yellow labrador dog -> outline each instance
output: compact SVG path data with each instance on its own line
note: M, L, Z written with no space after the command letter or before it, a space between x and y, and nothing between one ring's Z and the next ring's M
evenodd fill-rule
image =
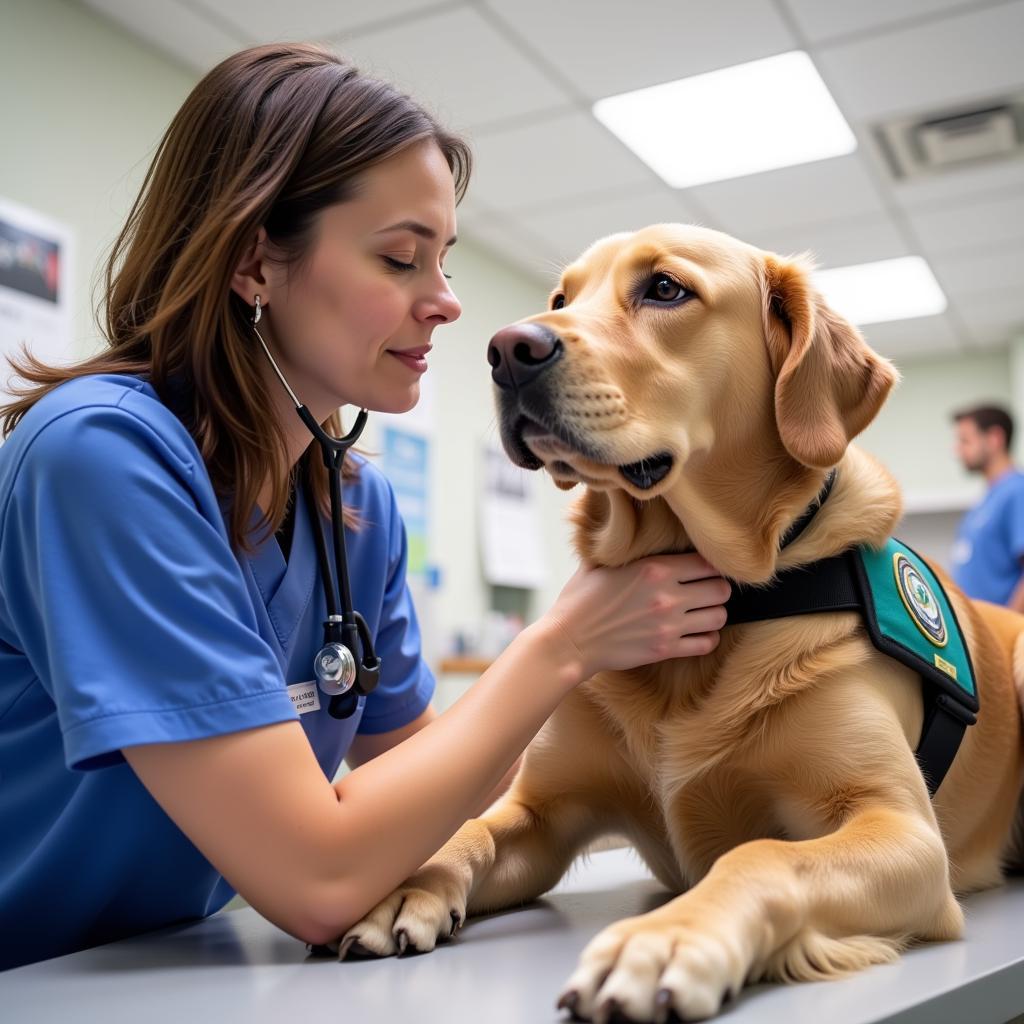
M680 895L655 911L607 927L588 945L559 1002L581 1018L602 1021L617 1015L636 1021L710 1017L749 980L826 978L892 959L909 941L956 939L964 918L955 895L1000 883L1005 865L1021 862L1022 750L1019 692L1024 678L1024 617L965 598L949 583L948 595L972 659L981 708L933 800L914 755L925 715L921 677L871 645L858 612L840 611L727 626L711 655L596 676L565 700L530 746L511 790L480 819L468 822L444 848L342 940L383 955L396 952L396 935L425 951L467 916L533 901L556 883L580 850L603 833L626 833L658 879ZM874 417L896 379L895 370L817 296L802 262L783 259L714 231L681 225L660 225L599 241L566 269L546 311L498 333L490 348L506 451L521 466L546 469L560 487L586 485L574 513L577 552L589 563L620 565L648 554L696 549L733 581L754 584L859 544L879 547L889 538L902 513L899 487L881 465L849 443ZM780 543L821 492L834 467L833 490L792 544Z

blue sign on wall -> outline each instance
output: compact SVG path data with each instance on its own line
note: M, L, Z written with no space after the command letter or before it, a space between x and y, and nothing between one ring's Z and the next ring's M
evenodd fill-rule
M406 527L408 543L408 573L422 573L426 571L428 551L428 475L429 441L423 436L391 427L385 427L382 432L383 448L381 468L391 483Z

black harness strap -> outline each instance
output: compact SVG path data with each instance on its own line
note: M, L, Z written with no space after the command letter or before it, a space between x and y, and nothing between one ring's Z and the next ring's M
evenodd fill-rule
M925 713L920 742L915 754L931 795L937 791L955 757L967 726L975 721L975 714L940 690L927 665L911 661L903 649L891 643L879 630L869 586L855 551L848 551L812 564L783 571L770 583L758 586L734 584L732 595L727 604L727 626L799 615L841 611L858 611L876 648L908 665L922 675L925 701Z
M732 594L726 605L729 625L828 611L852 610L859 611L863 608L859 590L851 573L847 554L843 553L808 565L783 571L770 582L762 585L732 584Z

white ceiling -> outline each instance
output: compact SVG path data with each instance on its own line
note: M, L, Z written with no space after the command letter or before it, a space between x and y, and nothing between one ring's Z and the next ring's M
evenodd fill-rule
M460 212L460 230L546 285L559 265L602 234L668 220L700 222L782 253L810 250L825 267L919 253L929 261L950 301L944 315L865 328L877 349L898 358L999 346L1024 329L1024 159L1012 159L909 182L895 181L876 150L871 128L882 120L955 107L1024 90L1024 0L646 0L376 0L372 3L302 0L85 0L87 5L200 73L242 45L279 38L325 40L361 66L397 82L471 140L477 161L470 193ZM808 51L859 140L853 155L682 190L668 187L589 114L592 101L605 96L798 48Z

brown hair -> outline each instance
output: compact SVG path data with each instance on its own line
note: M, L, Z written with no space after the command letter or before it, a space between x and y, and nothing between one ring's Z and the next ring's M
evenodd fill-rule
M291 482L284 468L284 436L278 423L264 412L271 407L258 361L265 356L253 339L250 308L229 288L236 267L261 224L286 261L299 263L312 241L315 217L322 209L352 197L359 174L418 141L433 140L452 170L458 200L464 194L472 164L468 144L445 130L415 102L386 83L368 77L327 49L307 44L274 44L252 47L226 58L197 84L168 127L106 265L103 331L109 347L74 366L49 367L26 351L13 368L28 384L10 388L18 398L0 409L6 436L35 402L66 380L96 373L146 375L163 401L172 406L195 440L218 494L231 496L229 532L233 545L244 550L249 516L263 481L272 480L272 496L259 527L277 527L284 517ZM320 459L310 459L316 495L326 503L327 474ZM324 426L339 434L340 418L335 412ZM346 459L346 477L354 468Z
M960 410L952 414L952 418L955 423L966 419L972 421L979 430L984 432L997 427L1003 432L1005 441L1005 450L1009 452L1014 430L1014 424L1012 416L1002 407L994 405L982 405Z

